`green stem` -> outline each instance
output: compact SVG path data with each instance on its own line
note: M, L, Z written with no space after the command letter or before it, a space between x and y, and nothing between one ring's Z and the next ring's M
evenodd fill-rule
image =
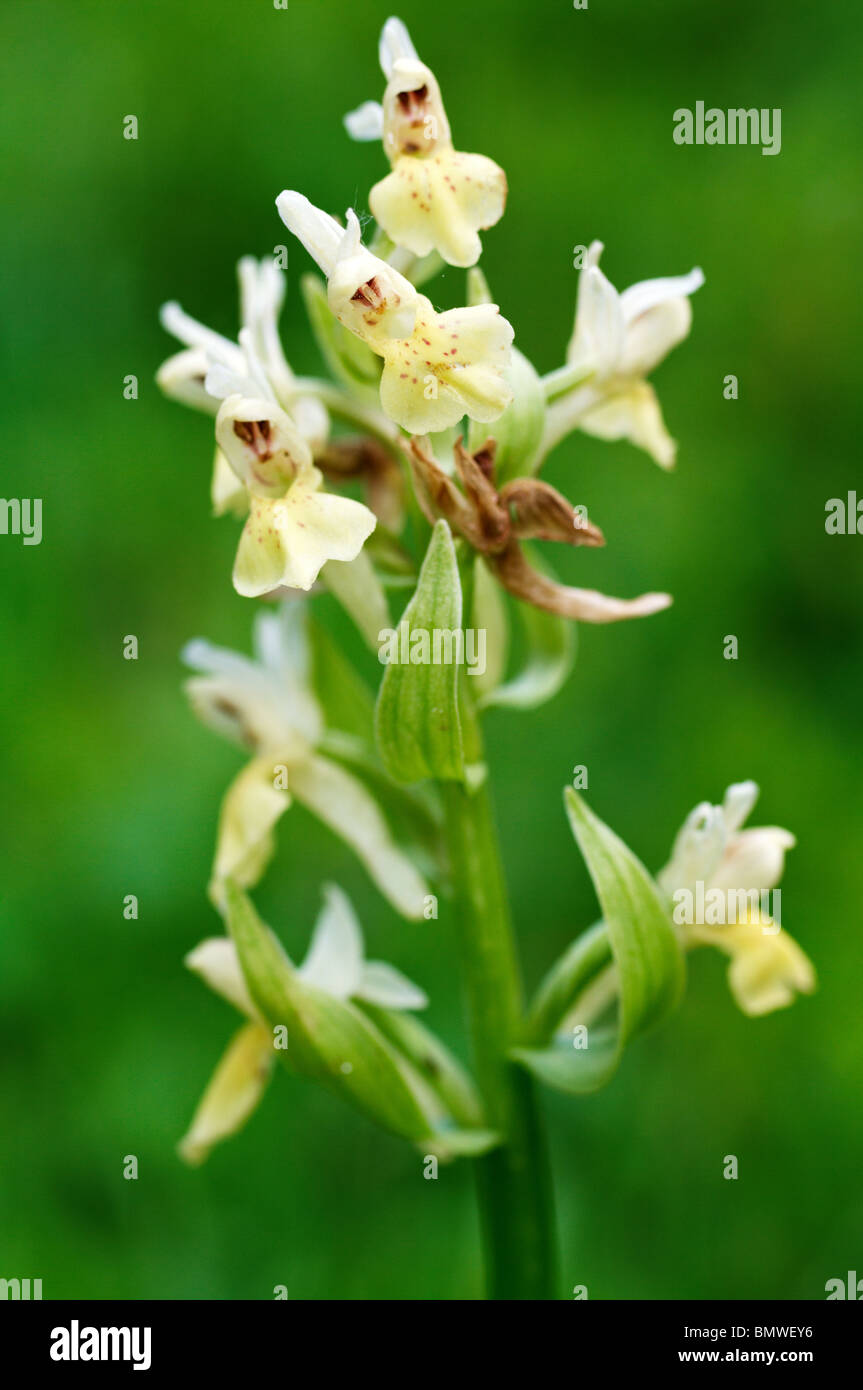
M458 927L478 1083L485 1102L489 1124L504 1135L503 1145L477 1161L480 1208L486 1254L489 1296L494 1299L552 1299L556 1297L552 1194L549 1168L540 1115L531 1077L508 1060L509 1049L517 1041L522 1023L522 989L495 826L486 784L472 795L458 782L443 782L442 787L448 842L459 917Z

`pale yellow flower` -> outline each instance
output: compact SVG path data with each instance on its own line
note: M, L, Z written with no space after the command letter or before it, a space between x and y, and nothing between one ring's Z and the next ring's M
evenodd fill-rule
M296 799L354 850L385 897L407 918L421 918L427 887L409 858L395 843L383 814L363 783L320 749L324 736L323 715L309 683L309 661L299 605L287 600L278 614L259 614L255 628L256 659L250 659L198 639L186 645L182 659L198 673L186 683L186 692L198 717L218 733L243 747L252 757L226 792L220 816L210 889L217 906L223 905L224 881L230 877L242 888L255 886L273 854L275 825Z
M201 1164L215 1145L237 1132L254 1112L269 1082L276 1053L273 1031L260 1015L249 994L234 942L227 937L205 939L186 957L185 964L249 1020L233 1037L200 1101L188 1131L179 1146L180 1156L191 1165ZM340 1000L356 999L389 1010L419 1010L429 1003L423 991L387 962L366 960L361 927L349 899L336 885L329 885L324 892L324 905L316 923L306 958L297 969L297 976L306 983Z
M233 572L234 588L243 596L259 596L282 586L309 590L327 561L353 561L377 523L374 514L360 502L322 491L322 474L314 467L312 452L289 416L280 407L265 400L233 395L223 401L216 420L216 439L224 457L249 494L249 515L241 535Z
M796 844L793 835L779 827L741 828L757 799L759 787L751 781L729 786L721 807L702 802L688 817L676 839L670 861L657 877L662 888L673 898L683 893L694 894L700 883L705 894L715 889L727 897L731 909L744 894L759 897L775 888L782 876L786 851ZM764 920L760 911L747 910L735 921L731 910L724 924L693 923L682 926L684 942L689 947L710 944L730 957L728 976L730 989L742 1012L758 1016L792 1004L797 993L812 993L817 982L812 962L777 920Z
M694 268L688 275L640 282L619 294L598 267L603 243L593 242L580 275L574 331L567 350L567 361L575 377L583 376L586 381L552 401L548 407L544 453L574 428L607 440L626 439L647 452L663 467L673 467L677 446L668 433L654 389L645 377L689 332L693 315L688 297L704 283L702 271Z
M355 139L381 139L393 171L370 190L369 205L376 220L393 242L421 257L435 249L449 265L468 267L477 263L482 249L478 231L493 226L503 214L507 191L505 172L488 157L454 150L437 80L429 68L420 61L404 23L392 17L384 25L380 45L380 61L387 83L382 106L368 102L344 118L348 130Z
M438 313L402 274L363 247L355 213L348 211L346 230L297 192L284 191L277 200L280 216L291 231L301 240L328 278L328 301L334 316L385 360L380 385L381 404L388 415L410 433L434 433L454 425L465 416L488 424L500 415L513 397L505 376L510 361L513 330L494 304L482 304Z
M215 417L224 398L233 395L265 399L289 412L301 436L314 449L323 448L329 434L327 411L316 397L302 388L285 358L278 332L278 318L285 294L285 277L273 260L244 257L238 263L241 326L238 342L233 342L191 317L175 301L161 306L161 325L187 347L166 360L157 372L156 381L167 396ZM215 516L230 512L243 516L248 507L248 492L232 471L222 451L216 448L210 493Z

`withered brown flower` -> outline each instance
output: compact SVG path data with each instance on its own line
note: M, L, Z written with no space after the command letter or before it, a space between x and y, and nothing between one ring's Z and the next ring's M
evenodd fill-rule
M498 489L495 477L496 441L491 437L473 454L466 449L460 437L454 447L455 468L462 487L439 467L424 440L413 436L405 446L411 465L418 502L429 522L441 517L478 552L497 579L513 595L542 609L585 622L604 623L649 615L668 607L672 600L668 594L648 593L631 600L617 599L593 590L563 585L540 573L529 561L522 547L523 540L551 540L574 546L603 546L606 541L600 529L591 523L557 489L534 477L517 477Z

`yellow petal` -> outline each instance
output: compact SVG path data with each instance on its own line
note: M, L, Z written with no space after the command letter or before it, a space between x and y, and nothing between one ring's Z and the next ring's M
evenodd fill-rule
M578 427L590 434L606 440L626 439L648 452L657 463L666 468L673 467L676 456L676 444L666 429L657 397L652 387L645 380L623 386L618 393L609 395L608 399L589 409L578 421Z
M406 853L398 847L376 802L360 781L339 765L323 757L314 756L298 763L292 771L291 785L297 800L328 826L354 850L381 891L400 913L415 921L422 916L427 887Z
M738 1005L745 1014L752 1016L762 1015L792 1004L797 993L811 993L815 990L816 978L814 968L808 957L785 929L750 917L743 921L714 926L700 925L684 929L692 944L715 946L730 957L728 976L729 986Z
M381 404L389 416L412 433L437 432L457 423L464 415L485 423L498 418L513 397L505 374L511 360L512 326L500 314L497 305L484 304L437 313L425 296L418 296L417 318L411 339L387 343L383 351L385 365L381 381Z
M738 952L731 961L728 972L729 985L737 1003L743 1012L751 1016L759 1016L792 1004L797 993L810 993L814 991L816 980L814 968L810 960L789 934L784 929L774 936L763 936L761 940Z
M392 172L371 190L369 202L374 216L394 242L421 257L436 249L450 265L466 267L476 264L482 250L478 230L493 226L503 214L507 190L505 172L491 160L482 155L462 153L447 148L427 157L403 155L396 160Z
M249 763L229 787L222 803L210 889L212 898L219 906L223 899L223 882L229 876L242 887L251 887L258 882L274 850L273 828L292 800L287 791L275 785L278 774L276 759L260 758Z
M325 563L330 560L349 561L354 559L375 527L377 519L370 510L357 501L321 491L322 476L311 466L297 478L284 496L279 498L252 496L249 516L240 539L233 574L234 587L241 595L253 597L266 593L282 585L308 591Z
M270 1077L274 1060L273 1037L270 1028L253 1022L244 1026L236 1033L219 1063L198 1105L187 1133L178 1146L181 1157L192 1166L203 1163L213 1146L234 1134L243 1126L256 1108Z

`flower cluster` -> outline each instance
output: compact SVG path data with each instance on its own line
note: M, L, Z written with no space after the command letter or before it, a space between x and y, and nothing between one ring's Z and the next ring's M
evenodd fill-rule
M572 335L562 365L542 375L520 350L478 267L482 233L500 222L507 198L506 176L492 158L455 149L438 82L398 19L388 19L379 42L384 94L344 117L351 138L381 141L389 169L369 192L372 228L351 207L339 218L291 188L276 197L278 215L321 272L303 277L304 305L329 375L303 378L289 366L278 332L286 285L281 262L244 257L239 263L240 327L234 342L168 303L161 323L183 346L157 372L165 394L214 418L213 512L243 521L232 576L238 594L279 603L256 617L252 659L196 639L185 648L188 698L202 722L243 749L247 760L224 795L209 889L228 934L202 942L186 963L245 1017L198 1106L180 1152L193 1164L244 1123L260 1099L276 1059L335 1091L386 1128L440 1155L478 1154L502 1142L472 1081L439 1040L407 1012L425 1007L425 994L391 966L365 960L362 932L345 893L330 885L307 959L296 968L244 894L258 884L274 853L276 825L296 801L352 850L392 909L414 922L437 905L425 879L446 885L463 846L441 848L447 829L441 786L454 781L472 798L486 777L473 697L522 708L551 698L570 670L570 621L606 623L657 614L672 602L664 592L623 599L558 582L534 547L547 541L589 551L606 543L599 527L538 474L552 449L574 431L634 444L667 469L677 454L648 376L689 331L702 272L645 281L618 293L600 268L601 242L583 248ZM728 954L731 990L746 1013L765 1014L815 987L812 964L781 927L766 935L751 917L722 928L700 922L673 931L669 902L693 884L761 891L777 884L792 838L779 829L742 830L758 789L748 782L730 788L721 807L697 806L679 834L670 863L654 880L609 829L571 796L567 813L598 890L604 919L557 962L526 1017L535 1046L508 1053L550 1084L580 1091L609 1076L627 1039L668 1010L678 996L684 951L709 943ZM402 626L461 635L471 603L495 639L481 690L467 694L457 672L388 668L376 702L341 652L313 647L311 594L329 588L371 647L390 623L391 595L409 590ZM621 1020L605 1065L598 1049L591 1069L555 1045L561 1021L617 1002ZM509 598L518 599L527 650L525 669L505 680ZM425 287L444 266L468 270L454 307L440 308ZM290 1029L291 1046L280 1054L279 1030Z

